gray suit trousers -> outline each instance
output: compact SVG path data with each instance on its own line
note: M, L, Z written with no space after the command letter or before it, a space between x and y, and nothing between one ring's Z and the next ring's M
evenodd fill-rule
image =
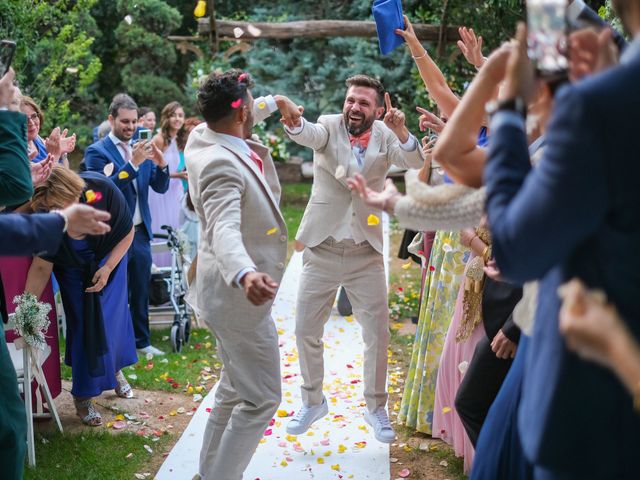
M364 343L364 396L369 412L386 405L388 396L386 388L387 365L389 338L389 315L387 299L387 288L383 256L368 243L355 244L352 239L339 242L330 237L318 246L305 249L303 255L303 270L301 275L297 300L296 323L297 344L303 380L302 393L303 402L307 405L316 405L322 402L322 389L324 376L323 345L322 336L340 285L344 286L352 305L355 319L361 324Z
M215 403L206 426L200 458L200 473L203 480L240 480L281 400L281 387L280 364L277 332L272 317L268 315L249 328L242 328L239 324L247 326L246 321L229 319L225 322L206 322L216 336L219 356L223 364L223 370L215 397Z

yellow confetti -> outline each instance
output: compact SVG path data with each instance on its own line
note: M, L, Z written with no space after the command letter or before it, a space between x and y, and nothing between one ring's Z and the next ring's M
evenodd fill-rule
M201 393L203 391L203 387L201 386L196 386L195 389L196 393Z
M336 465L331 465L331 469L335 471L340 471L340 465L338 464L334 464Z
M408 262L408 263L402 265L401 268L405 270L407 270L412 267L412 262Z
M124 421L125 419L124 415L122 414L118 414L117 416L116 414L115 420L120 421Z
M267 106L265 102L261 102L258 104L258 108L261 110L265 109L266 107Z
M317 463L320 464L324 464L324 458L320 457L318 458L317 459Z
M262 438L259 442L261 444L262 444L266 443L266 439Z
M113 424L113 422L108 422L106 425L107 428L112 428Z
M367 219L367 222L368 226L374 226L379 225L380 221L378 217L376 215L372 214L370 214Z
M289 466L288 465L288 464L286 460L281 460L283 461L279 464L283 467Z
M452 409L449 407L443 407L442 411L444 415L445 414L451 412Z
M406 445L403 448L403 450L406 452L411 452L412 450L412 448L410 446Z
M189 386L187 390L188 395L189 394L193 394L194 390L195 389L191 386Z
M277 411L277 416L282 418L284 417L288 417L289 415L289 413L285 410L280 409L280 410Z
M341 444L338 447L338 453L344 453L347 449L347 447L345 445Z
M125 171L120 171L118 175L118 178L122 180L128 178L129 178L129 173Z
M310 431L308 431L306 435L309 436L314 436L314 432Z
M356 442L355 445L357 448L361 448L361 449L366 447L366 442L362 441L363 442Z
M266 233L268 236L273 235L278 232L278 228L277 227L273 227L275 228L269 229Z
M281 328L278 328L277 331L278 335L283 335L285 332L285 330Z
M324 453L324 456L327 457L331 456L332 452L330 451L328 451Z
M289 434L285 436L285 439L290 442L294 442L298 439L297 438L295 435L291 435Z

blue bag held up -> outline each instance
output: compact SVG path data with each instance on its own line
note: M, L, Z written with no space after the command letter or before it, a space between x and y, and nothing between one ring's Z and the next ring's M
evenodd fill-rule
M403 16L401 0L375 0L372 9L373 15L375 20L380 49L382 55L387 55L400 45L404 43L404 39L395 33L396 29L404 29L405 25Z

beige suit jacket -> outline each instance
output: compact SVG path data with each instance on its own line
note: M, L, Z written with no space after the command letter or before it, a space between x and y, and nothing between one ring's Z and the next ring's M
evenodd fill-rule
M261 173L253 160L222 136L210 130L204 122L194 129L190 135L185 151L185 158L189 179L190 194L201 225L201 239L199 247L196 280L189 294L189 301L204 319L216 322L250 323L268 314L272 302L256 307L247 300L242 289L235 286L234 281L239 272L248 266L269 274L276 282L280 282L284 272L287 249L287 231L285 222L278 208L279 185L274 165L266 148L262 153L265 175Z
M296 236L297 240L309 247L315 247L337 231L339 224L343 222L350 206L352 207L354 221L359 224L367 240L373 248L382 253L383 240L381 223L371 227L367 223L368 216L373 214L380 218L381 210L368 206L354 193L347 187L346 179L355 172L349 171L353 154L342 114L320 116L316 124L306 122L302 131L297 134L287 133L293 141L314 150L314 179L311 196ZM392 164L406 169L422 167L424 161L418 144L412 152L403 150L397 137L382 121L375 121L372 127L372 135L366 152L364 164L360 173L365 177L370 188L379 192L383 189L386 176Z

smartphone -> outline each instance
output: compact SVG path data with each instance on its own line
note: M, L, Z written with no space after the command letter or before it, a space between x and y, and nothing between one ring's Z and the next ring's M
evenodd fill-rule
M8 71L11 65L14 54L16 47L16 43L10 40L2 40L0 43L0 78L4 76Z
M152 136L152 133L150 129L141 129L139 132L139 141L146 141L151 140Z
M528 36L527 42L529 58L533 61L539 76L545 78L554 78L566 75L569 67L568 52L568 19L567 14L568 0L526 0L527 12Z

